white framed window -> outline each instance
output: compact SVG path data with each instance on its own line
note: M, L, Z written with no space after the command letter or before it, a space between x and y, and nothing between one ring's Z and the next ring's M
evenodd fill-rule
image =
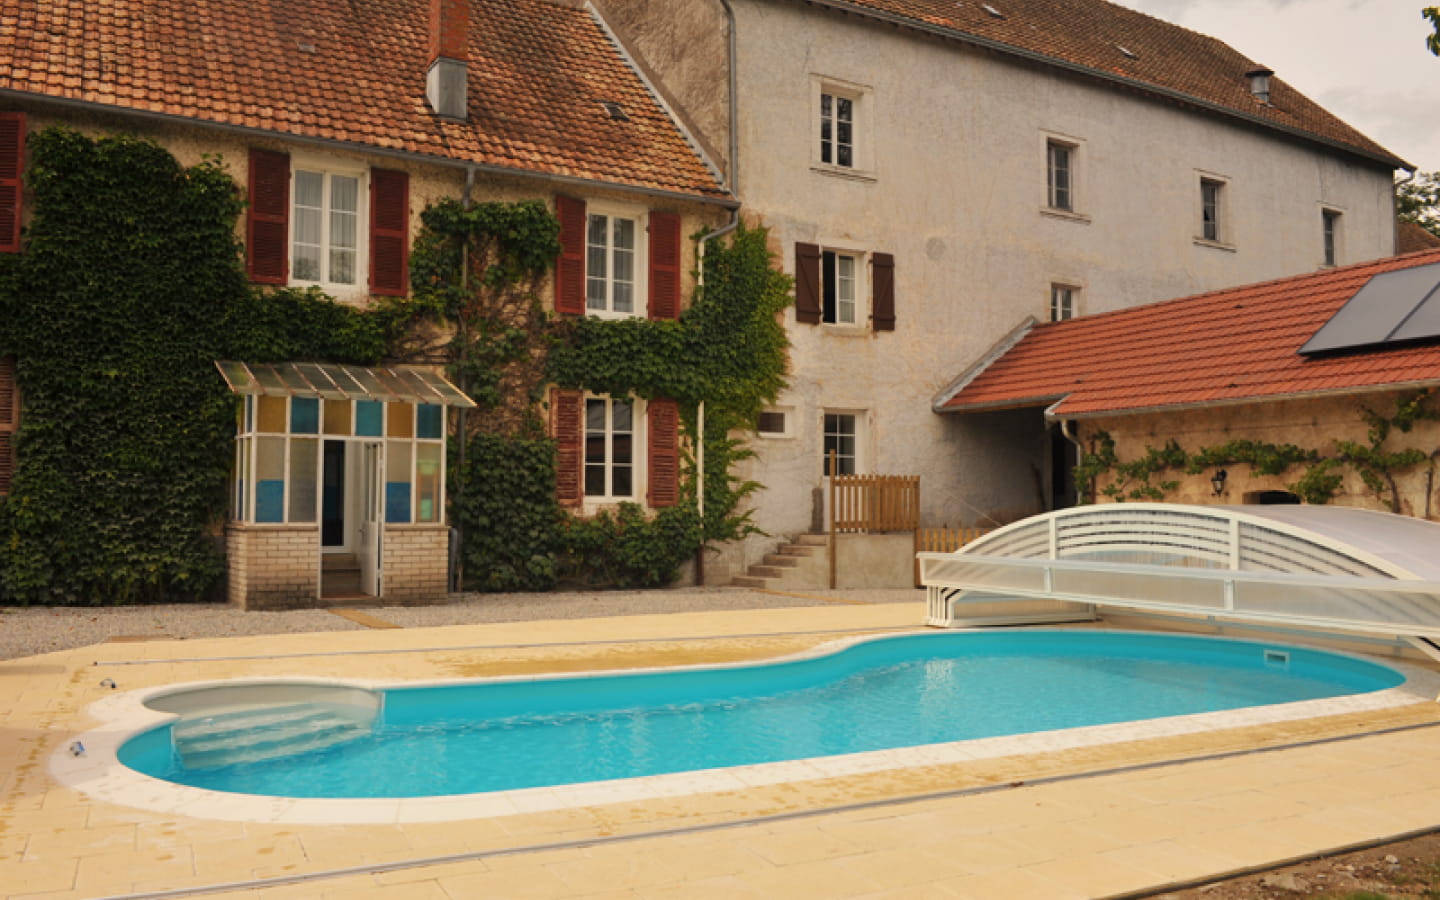
M786 438L793 437L792 424L794 416L794 410L790 407L779 407L762 411L757 419L756 432L758 436L768 438Z
M342 293L367 286L365 238L368 230L368 176L364 169L343 169L313 164L304 160L296 160L292 168L290 255L290 279L291 283L320 285Z
M811 121L812 167L816 172L866 179L872 178L873 152L870 142L871 89L865 86L820 76L812 76L811 102L812 106Z
M1198 239L1206 242L1220 244L1228 241L1226 182L1220 178L1201 175L1199 183L1200 227Z
M1067 212L1075 212L1074 183L1074 164L1077 148L1073 145L1050 138L1047 142L1047 205L1049 209Z
M1052 283L1050 288L1049 321L1056 322L1073 318L1077 313L1077 306L1080 289L1072 285L1057 283Z
M827 477L833 474L849 475L856 474L861 470L860 445L864 414L854 411L827 411L823 414L822 474ZM830 471L832 455L834 459L834 472Z
M1324 266L1331 267L1338 265L1341 249L1341 232L1342 212L1329 208L1321 210L1322 224L1322 257Z
M640 215L621 210L596 209L593 205L587 212L586 245L586 309L588 314L606 317L625 318L643 314L642 241L644 222Z
M584 403L584 493L586 500L613 501L635 500L638 495L638 457L640 414L639 404L631 399L587 394Z
M863 256L853 251L822 250L821 265L821 289L822 323L853 326L859 322L858 310Z

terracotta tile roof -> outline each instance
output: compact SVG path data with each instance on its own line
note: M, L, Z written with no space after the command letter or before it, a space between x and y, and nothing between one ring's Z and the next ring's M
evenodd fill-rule
M1409 222L1400 222L1397 227L1397 254L1405 254L1440 247L1440 238L1428 231L1420 225Z
M1251 93L1247 73L1261 66L1219 40L1102 0L817 0L834 8L867 11L951 34L960 39L1001 46L1004 51L1045 57L1138 85L1154 88L1330 143L1338 144L1392 166L1403 165L1401 160L1276 77L1271 79L1270 105L1261 104ZM999 18L986 11L986 5L1001 13Z
M0 91L12 91L495 166L709 197L725 197L726 191L614 45L601 24L587 9L540 0L471 0L469 123L442 121L430 112L425 98L430 0L50 0L0 6ZM621 105L629 121L615 121L602 105L605 100Z
M1439 249L1064 321L1037 325L938 407L942 412L1047 405L1063 398L1055 412L1068 418L1189 406L1206 406L1329 392L1348 393L1391 386L1440 382L1440 344L1420 345L1315 358L1302 357L1296 352L1370 277L1383 272L1440 262Z

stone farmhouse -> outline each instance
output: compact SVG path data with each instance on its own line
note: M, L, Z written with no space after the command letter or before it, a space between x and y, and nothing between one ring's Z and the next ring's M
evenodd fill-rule
M593 8L541 0L423 0L188 3L60 1L11 5L0 16L0 250L24 253L26 135L59 124L96 134L121 132L150 137L188 166L218 154L249 197L242 238L250 280L263 285L314 285L347 304L409 292L408 249L425 206L444 197L481 201L541 198L560 213L564 249L549 304L564 315L677 317L697 267L692 232L726 225L736 204L704 155L625 56ZM226 533L230 600L249 607L307 604L324 595L357 593L394 602L432 602L446 594L445 409L470 402L436 375L412 370L355 371L304 365L257 367L231 364L224 375L245 400L237 441L234 513ZM601 499L675 503L676 426L673 405L567 394L554 406L571 503L579 504L582 463L604 474ZM0 495L6 494L16 459L10 438L21 418L24 362L0 360ZM582 441L605 452L582 462Z
M1075 462L1073 447L1034 408L970 415L935 415L927 402L1026 319L1061 319L1392 255L1397 248L1391 172L1408 165L1222 41L1098 0L596 0L626 45L726 171L747 214L770 228L776 251L797 280L796 304L786 320L793 346L790 388L762 423L750 476L767 487L757 500L757 522L777 537L823 530L828 453L836 452L838 471L921 476L921 524L992 525L1074 501L1063 475ZM757 538L730 559L737 573L775 547Z

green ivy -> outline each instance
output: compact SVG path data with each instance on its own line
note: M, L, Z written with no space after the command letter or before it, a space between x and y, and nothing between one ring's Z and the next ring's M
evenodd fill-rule
M17 437L17 468L8 498L0 499L0 598L9 603L100 605L204 598L224 572L219 540L226 514L236 406L213 364L216 359L374 361L383 350L383 330L377 322L314 291L254 292L247 282L235 233L242 197L218 158L185 169L161 146L134 137L91 138L61 127L30 136L26 179L33 210L21 253L0 256L0 354L14 354L25 407Z
M465 459L459 463L452 454L450 469L450 521L466 537L461 551L469 588L490 591L544 590L554 586L559 576L558 557L562 546L561 527L565 519L555 499L555 442L545 439L526 439L478 432L468 437Z
M1386 445L1394 430L1408 434L1418 421L1440 418L1430 401L1429 389L1403 395L1397 399L1395 412L1388 416L1363 407L1360 414L1368 426L1368 443L1335 440L1332 455L1294 445L1239 439L1188 454L1172 438L1161 448L1146 447L1145 455L1128 462L1119 461L1112 436L1102 430L1095 434L1091 452L1083 454L1074 472L1081 497L1089 495L1102 475L1113 474L1113 480L1098 492L1115 500L1162 500L1181 485L1179 479L1153 480L1163 473L1181 471L1192 476L1216 467L1248 463L1256 474L1277 476L1299 466L1306 467L1298 479L1285 486L1307 503L1324 504L1333 499L1343 482L1343 468L1348 466L1358 473L1368 488L1397 514L1402 509L1396 475L1424 464L1434 465L1433 456L1416 448L1392 449Z

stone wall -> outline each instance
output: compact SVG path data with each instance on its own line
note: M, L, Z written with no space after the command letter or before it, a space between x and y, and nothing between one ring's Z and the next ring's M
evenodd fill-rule
M444 525L392 525L385 527L383 557L383 602L387 605L420 605L443 604L448 600L448 527Z
M307 608L319 605L320 546L318 525L278 526L274 525L256 526L231 523L227 526L226 539L228 578L228 600L232 605L248 610Z

